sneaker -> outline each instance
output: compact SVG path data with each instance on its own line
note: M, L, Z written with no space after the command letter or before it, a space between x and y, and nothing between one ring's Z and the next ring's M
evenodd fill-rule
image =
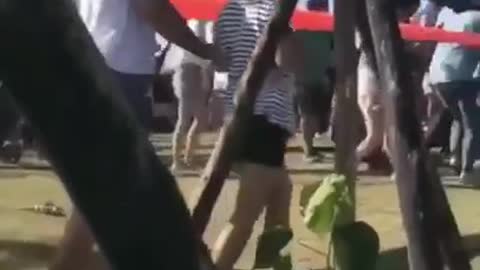
M462 172L460 176L460 183L466 186L471 187L480 187L480 176L478 173L472 172Z

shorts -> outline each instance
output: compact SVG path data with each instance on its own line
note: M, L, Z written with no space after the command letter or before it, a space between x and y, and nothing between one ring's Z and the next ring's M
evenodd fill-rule
M119 84L123 92L123 93L132 109L135 114L136 118L140 123L145 130L150 130L152 126L153 117L152 104L152 99L149 95L150 90L152 89L153 83L153 75L133 74L122 73L117 71L112 70L114 77Z
M241 162L255 163L271 167L283 167L285 162L285 155L287 143L289 136L289 132L282 128L269 122L264 116L258 115L253 115L250 120L248 129L240 152L238 161Z
M328 85L324 83L317 83L313 84L304 84L299 86L296 99L300 115L307 115L314 116L318 124L318 131L322 132L329 128L328 127L330 123L330 119L332 108L332 102L334 93L333 88Z

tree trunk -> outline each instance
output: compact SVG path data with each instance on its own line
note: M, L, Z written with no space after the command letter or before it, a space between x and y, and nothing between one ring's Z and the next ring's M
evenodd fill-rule
M10 89L12 95L31 121L48 152L51 161L75 204L85 216L101 248L113 268L126 270L137 269L175 269L200 270L197 240L186 205L177 186L174 178L160 162L145 133L139 132L140 128L126 102L112 79L108 69L77 13L72 0L31 1L23 0L0 0L0 31L2 38L0 45L0 77Z
M336 151L335 160L335 169L337 173L345 175L348 182L352 201L355 202L355 185L357 174L356 148L358 132L357 113L359 111L354 109L358 107L357 99L356 84L356 71L357 55L354 40L354 33L356 1L342 0L335 0L335 31L334 35L335 45L336 83L335 87L336 95L334 128L335 132L335 147ZM355 218L355 206L351 214L352 223Z
M394 166L402 214L407 235L410 270L431 270L442 269L445 262L450 269L470 269L468 258L462 246L460 235L436 170L432 167L429 161L428 151L425 147L416 110L416 96L405 58L403 43L401 39L394 10L390 1L384 0L367 0L367 12L372 34L378 68L382 86L385 91L385 102L387 121L386 125L391 157Z
M219 141L207 165L206 173L204 177L205 183L193 213L194 224L199 233L203 234L210 219L213 208L239 150L242 146L242 139L249 124L248 120L253 112L256 97L273 62L278 41L283 36L283 32L288 28L288 24L295 8L297 0L281 0L277 10L268 26L266 32L257 45L256 50L243 77L238 86L238 104L232 120L226 124L220 135Z

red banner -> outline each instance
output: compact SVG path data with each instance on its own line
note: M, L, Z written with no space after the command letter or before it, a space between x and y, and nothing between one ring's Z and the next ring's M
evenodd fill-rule
M410 41L431 41L457 43L467 46L480 48L480 34L476 34L461 32L449 32L440 29L409 24L400 24L401 33L403 38ZM208 20L216 20L226 2L225 0L171 0L182 15L186 18ZM293 24L296 29L317 31L333 31L334 25L334 21L333 16L328 13L324 12L301 11L297 9L292 20Z

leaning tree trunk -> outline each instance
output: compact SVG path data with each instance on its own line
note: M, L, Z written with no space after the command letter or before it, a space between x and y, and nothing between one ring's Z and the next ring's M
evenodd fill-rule
M75 204L85 216L103 252L114 269L143 269L148 270L171 269L194 270L200 269L197 241L187 208L177 186L174 178L159 161L145 133L141 132L125 100L119 94L120 90L113 81L107 67L78 15L71 0L0 0L0 77L10 89L11 93L33 124L48 152L51 161Z
M334 127L335 133L335 147L336 151L335 160L335 168L336 172L345 176L348 183L352 202L355 202L355 187L357 167L356 152L356 148L358 131L357 114L358 110L354 110L358 105L357 101L356 80L356 70L357 56L354 39L354 33L356 1L342 0L335 0L335 26L334 39L335 43L334 47L335 53L336 79L335 88L336 94ZM352 223L355 218L355 205L351 214Z
M466 252L462 246L460 235L436 170L430 165L428 152L424 144L416 109L416 100L411 76L408 72L403 45L393 7L391 1L383 0L367 0L367 12L372 34L378 68L382 86L385 90L385 94L388 139L397 182L401 208L407 235L410 266L411 270L431 270L442 269L444 263L451 269L467 270L471 269Z
M249 124L248 120L253 112L256 97L260 90L264 80L274 61L274 57L278 42L288 28L288 24L295 8L298 0L281 0L277 10L267 28L266 32L259 42L247 69L240 82L238 88L238 104L232 119L221 132L219 140L209 161L204 179L206 182L200 194L196 207L194 208L193 215L194 224L199 233L203 233L207 226L215 203L218 197L238 152L242 146L242 139Z

